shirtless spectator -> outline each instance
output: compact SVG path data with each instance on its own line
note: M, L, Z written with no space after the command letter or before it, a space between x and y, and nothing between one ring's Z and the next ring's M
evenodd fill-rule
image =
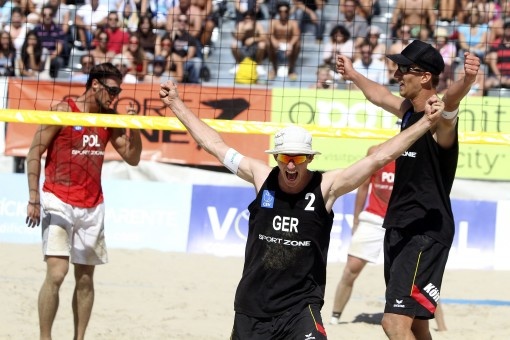
M108 35L105 31L101 30L97 35L97 43L96 48L90 51L90 55L93 57L96 64L100 64L110 62L116 54L115 52L107 50L109 39Z
M436 3L432 0L415 0L411 1L407 0L398 0L393 12L391 20L391 26L392 32L395 32L399 25L408 25L411 29L411 37L418 38L422 26L427 26L432 33L434 31L436 22L436 16L434 8Z
M270 35L269 58L273 68L269 73L268 79L273 80L276 76L279 64L278 52L285 55L288 65L288 75L290 80L297 80L296 68L296 64L300 51L301 47L300 40L302 35L296 20L289 19L290 7L289 3L285 2L279 2L277 5L277 9L279 17L278 19L272 19L270 25Z
M394 54L398 54L406 47L412 42L411 37L411 31L409 26L403 25L397 32L398 39L391 45L388 51L388 55ZM387 66L389 83L391 84L395 83L394 75L398 65L388 58L386 58L386 62Z
M234 38L231 47L232 53L237 64L239 64L244 58L249 57L257 63L257 71L259 75L264 75L265 72L261 64L266 56L267 54L267 48L268 44L267 35L261 23L255 20L255 11L248 11L244 13L244 19L237 23L237 27L232 33Z
M356 14L364 18L366 22L370 25L372 17L378 13L380 14L380 7L379 0L358 0L358 4L356 8ZM340 0L340 9L343 14L344 12L344 8L345 0Z
M192 0L180 0L177 6L170 8L167 18L167 24L166 28L168 32L172 32L178 28L177 22L180 15L186 15L188 19L189 23L188 27L188 33L199 41L201 29L202 29L202 22L203 20L200 8L192 4Z
M76 26L78 29L78 34L80 46L79 47L83 49L90 49L94 33L98 27L102 27L107 24L108 8L106 5L100 4L100 0L91 0L90 3L83 5L77 10L76 17Z
M198 8L200 12L200 23L201 21L200 31L197 37L204 48L204 55L207 56L209 55L212 43L211 39L212 35L214 29L219 26L219 15L217 12L213 12L212 0L192 0L192 4Z
M350 33L351 37L354 41L355 45L355 48L359 47L365 38L368 26L367 22L365 18L357 14L356 15L357 11L359 2L356 0L345 0L343 4L343 8L339 5L339 16L337 20L337 24L344 26Z

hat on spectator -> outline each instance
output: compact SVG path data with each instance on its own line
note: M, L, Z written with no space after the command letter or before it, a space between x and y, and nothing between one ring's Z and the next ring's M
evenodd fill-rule
M165 57L161 56L156 56L153 61L153 65L154 64L164 65L166 62L166 61Z
M381 29L377 26L372 25L367 28L367 35L376 35L374 34L380 35L382 33Z
M435 30L434 35L436 38L441 37L448 38L449 36L447 29L446 29L442 27L439 27Z
M439 51L429 44L419 40L415 40L410 44L399 54L386 55L388 58L397 64L407 66L416 65L424 70L438 76L443 71L445 66L443 58L439 52Z
M295 125L286 127L276 132L274 136L274 149L264 151L269 154L302 154L311 155L320 154L320 152L312 150L312 135L305 129Z
M117 54L112 58L111 63L116 67L123 66L127 68L131 68L132 67L131 62L127 57L121 54Z

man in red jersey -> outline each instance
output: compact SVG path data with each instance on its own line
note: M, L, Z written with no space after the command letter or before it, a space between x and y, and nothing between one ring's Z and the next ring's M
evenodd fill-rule
M142 147L140 132L132 129L128 135L124 129L96 127L43 125L38 128L27 156L27 171L29 190L29 197L26 222L29 227L34 227L42 222L43 252L47 267L46 277L39 293L38 306L40 330L40 339L51 339L51 331L58 307L59 299L59 289L69 269L69 262L74 263L74 274L76 281L72 304L74 317L74 339L83 339L91 314L94 298L93 276L95 265L107 263L107 254L104 236L104 206L101 179L101 173L106 145L110 141L122 158L132 166L139 164ZM109 107L121 91L120 84L123 76L110 62L95 66L91 69L84 94L74 100L69 98L53 107L52 111L71 112L114 113ZM47 150L44 184L41 191L39 184L42 156ZM128 110L128 114L137 114L132 105Z

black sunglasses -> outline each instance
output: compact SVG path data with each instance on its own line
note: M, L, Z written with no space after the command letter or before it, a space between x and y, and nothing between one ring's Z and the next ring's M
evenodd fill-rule
M115 86L109 86L102 82L101 80L97 79L96 80L105 88L109 95L116 96L118 96L122 91L123 90L119 87Z
M402 74L406 74L412 72L418 73L422 73L427 72L427 71L414 67L403 65L398 65L398 69Z

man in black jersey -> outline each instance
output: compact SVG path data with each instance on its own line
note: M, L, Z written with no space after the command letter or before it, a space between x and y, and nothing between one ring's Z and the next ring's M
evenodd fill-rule
M460 101L469 91L476 78L480 65L478 57L467 52L464 56L465 77L451 84L443 98L445 107L438 124L412 144L397 160L394 185L383 227L386 228L384 247L385 259L386 305L381 325L389 339L431 339L428 320L434 317L448 255L453 239L455 228L449 195L452 187L457 165L458 153L457 115ZM434 47L416 39L400 53L387 56L399 66L394 75L398 81L400 96L393 95L388 88L371 81L353 69L351 61L343 56L337 56L337 71L347 80L351 80L361 89L368 100L402 119L401 132L406 131L422 118L428 98L437 94L436 87L444 67L443 58Z
M274 139L275 147L265 152L274 156L278 166L272 167L257 159L246 157L226 144L218 133L193 114L179 98L176 84L170 81L161 85L159 94L164 104L169 107L203 149L215 157L236 175L254 185L257 198L249 205L250 217L243 273L235 297L235 316L231 339L257 339L261 340L278 339L327 339L320 313L325 292L327 255L333 219L332 207L337 198L353 190L366 180L373 172L396 158L439 121L444 105L435 95L429 98L424 106L425 114L416 124L384 143L373 153L347 168L329 171L322 173L308 170L308 165L319 152L312 149L312 135L299 126L289 126L277 132Z

